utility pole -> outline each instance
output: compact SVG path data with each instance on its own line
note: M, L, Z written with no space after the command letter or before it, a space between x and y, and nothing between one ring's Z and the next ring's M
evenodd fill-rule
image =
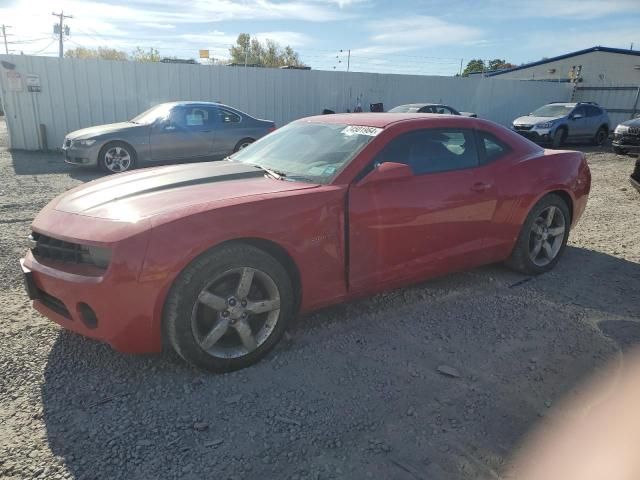
M6 54L9 54L7 39L6 29L10 28L12 27L4 24L2 24L2 33L4 41L5 51Z
M463 60L465 59L461 58L459 74L459 76L462 76L463 66Z
M59 17L59 23L56 29L54 26L54 33L56 30L59 35L59 58L63 58L64 49L63 48L63 38L65 33L65 29L63 23L65 18L74 18L70 15L64 15L63 11L60 13L51 12L53 16ZM68 26L67 28L67 35L68 33Z

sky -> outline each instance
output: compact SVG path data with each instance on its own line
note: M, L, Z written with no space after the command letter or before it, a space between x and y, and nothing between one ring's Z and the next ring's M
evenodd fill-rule
M501 58L517 65L597 45L612 47L640 49L640 0L287 0L113 0L108 2L97 0L0 0L0 22L11 26L7 31L10 51L20 53L56 56L58 52L58 44L53 33L54 12L74 15L65 21L71 31L64 48L109 46L130 53L136 46L157 48L162 55L197 59L199 49L209 49L214 58L228 58L228 48L242 31L262 39L270 38L299 52L302 60L314 69L329 70L347 70L347 51L351 49L350 70L385 73L451 75L458 73L461 65L474 58L490 59Z

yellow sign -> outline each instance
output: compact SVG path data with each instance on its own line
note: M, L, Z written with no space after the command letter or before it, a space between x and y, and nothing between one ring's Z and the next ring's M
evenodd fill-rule
M199 49L199 54L200 58L209 58L209 50L207 49L203 50L202 48L200 51Z

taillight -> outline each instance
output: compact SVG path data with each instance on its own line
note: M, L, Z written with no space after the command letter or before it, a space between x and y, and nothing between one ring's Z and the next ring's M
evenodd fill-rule
M273 126L268 128L267 132L270 133L276 130L276 126L275 125Z

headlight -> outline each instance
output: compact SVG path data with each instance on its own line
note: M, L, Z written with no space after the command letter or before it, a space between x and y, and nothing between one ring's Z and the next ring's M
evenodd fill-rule
M553 126L553 122L545 122L536 125L536 128L541 128L543 129L550 128Z
M75 145L86 147L88 147L94 144L97 141L94 139L85 139L83 140L74 140L73 143Z
M615 128L614 132L620 134L622 134L628 132L629 128L629 126L625 125L619 125Z
M100 268L106 269L109 265L111 254L111 250L107 248L101 247L83 245L82 248L83 261L91 260L86 263L92 263L96 266ZM89 256L88 260L86 257Z

